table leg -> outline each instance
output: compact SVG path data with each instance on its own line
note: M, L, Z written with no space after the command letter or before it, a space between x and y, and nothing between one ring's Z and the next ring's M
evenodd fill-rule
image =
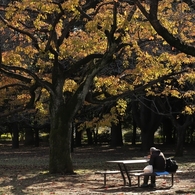
M122 168L120 163L118 163L118 166L120 170L124 183L124 186L126 186L126 179Z
M106 186L106 173L104 173L104 186Z
M174 174L172 172L171 176L172 174L171 178L172 184L173 187L174 183Z
M131 179L129 175L129 173L125 164L123 164L125 172L127 176L129 182L129 186L131 186Z

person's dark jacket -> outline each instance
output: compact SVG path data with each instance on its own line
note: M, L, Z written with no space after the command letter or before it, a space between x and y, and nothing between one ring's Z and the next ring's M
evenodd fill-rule
M151 155L150 157L149 164L152 165L154 170L163 171L165 170L166 162L164 155L159 149L154 149L156 150L153 150Z

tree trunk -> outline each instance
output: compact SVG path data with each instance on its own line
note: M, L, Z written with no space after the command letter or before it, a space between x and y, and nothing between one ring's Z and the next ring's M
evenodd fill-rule
M111 129L111 146L115 147L117 146L121 146L123 145L122 134L121 122L120 119L118 124L114 124L113 122Z
M137 126L135 121L133 119L133 128L132 141L132 145L136 145L136 132Z
M39 147L39 140L40 142L39 137L39 130L38 129L34 129L35 133L35 137L34 141L35 143L35 147Z
M175 152L175 156L183 156L183 148L184 138L185 132L188 126L192 123L191 116L187 115L188 116L181 115L179 119L175 119L174 117L171 118L174 126L176 129L176 137L177 135L176 140L177 140Z
M88 141L88 145L93 145L93 141L92 132L90 128L87 128L86 130Z
M181 157L182 155L183 157L183 148L184 138L185 128L184 130L185 126L184 128L182 127L178 127L177 130L177 141L176 145L175 156Z
M159 127L160 123L162 117L159 115L155 113L155 99L151 97L147 97L147 100L144 96L141 103L137 102L132 103L132 107L133 117L136 122L136 124L140 127L141 131L141 139L142 143L141 150L145 152L146 151L152 146L154 145L154 134L158 127Z
M82 135L82 131L78 131L78 129L76 129L76 135L75 142L77 143L75 143L77 147L79 147L83 144L81 144Z
M12 130L11 128L12 132L12 148L15 148L13 149L19 148L19 136L18 123L13 123L12 126Z
M163 119L163 130L165 138L165 140L164 140L166 144L172 144L173 142L173 126L171 120L167 118Z
M150 147L154 145L154 132L156 131L151 131L153 130L147 128L147 126L144 128L142 128L141 133L141 143L142 141L141 149L143 152L147 152L148 151Z
M25 140L24 145L26 146L30 146L34 145L34 132L32 128L30 128L26 127L25 130Z
M73 173L73 168L71 156L71 146L72 126L72 121L69 116L69 115L71 111L64 109L66 108L64 104L63 103L62 99L55 97L54 100L50 106L51 125L50 134L50 140L49 138L50 144L50 150L49 169L50 173Z

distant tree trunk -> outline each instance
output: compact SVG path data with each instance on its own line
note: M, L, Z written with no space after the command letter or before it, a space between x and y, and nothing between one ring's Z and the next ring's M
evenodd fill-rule
M135 120L133 120L133 128L132 141L132 145L136 145L136 132L137 126Z
M19 134L18 123L13 123L11 127L12 133L12 148L17 149L15 148L19 148Z
M36 128L34 129L35 135L34 141L35 147L39 147L39 140L40 142L39 135L39 129Z
M98 132L98 128L97 125L94 131L94 142L97 146L98 139L97 141Z
M90 128L88 128L86 129L88 141L88 145L93 145L93 141L92 132Z
M185 128L183 127L178 127L177 130L177 142L175 152L175 156L179 156L177 157L182 156L183 156L183 146L184 140Z
M123 144L122 134L121 121L119 120L118 124L116 124L112 123L111 130L111 146L115 147L118 146L122 146Z
M25 128L25 140L24 145L26 146L30 146L34 145L34 132L32 128Z
M167 144L172 144L173 142L173 129L174 131L173 126L171 120L167 118L164 118L163 121L163 131L165 139L164 142Z
M74 129L75 131L74 123L72 123L72 131L71 144L71 152L73 152L75 144L74 141Z
M175 152L175 156L179 157L183 156L183 150L184 138L185 132L187 128L191 123L192 122L191 120L191 116L187 115L188 116L181 116L181 118L179 119L172 118L172 121L176 129L176 133L177 135L176 140L177 140Z
M82 135L82 131L80 130L78 130L78 126L76 123L75 128L75 143L76 147L80 147L82 144L81 145Z
M143 127L141 131L141 141L142 143L141 150L145 152L148 151L151 146L154 146L154 134L157 129L153 129L146 127L145 128Z
M147 97L147 100L144 96L142 100L141 99L141 103L139 102L133 102L132 107L133 116L136 123L140 128L141 130L141 139L142 143L141 150L145 152L148 151L149 148L154 145L154 134L158 127L159 127L160 123L162 117L159 115L155 113L155 105L156 107L154 100L156 99L149 97Z

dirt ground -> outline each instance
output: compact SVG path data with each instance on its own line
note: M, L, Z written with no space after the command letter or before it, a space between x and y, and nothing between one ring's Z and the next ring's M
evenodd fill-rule
M195 194L195 151L192 146L184 149L184 157L176 158L179 165L179 169L184 172L176 175L174 181L174 186L171 187L171 180L170 176L162 177L157 177L156 183L157 187L155 189L149 188L139 188L137 185L137 178L133 177L131 178L132 186L124 186L122 178L120 174L108 175L107 178L107 183L105 187L103 184L103 175L95 174L95 171L108 169L111 170L116 170L117 166L105 162L109 160L130 159L135 159L142 158L145 154L141 153L139 147L126 146L117 148L111 148L107 146L97 146L91 147L87 146L79 148L75 148L72 154L74 169L75 167L75 175L50 175L48 172L48 168L49 148L46 146L42 146L38 148L32 147L24 147L22 146L18 149L12 149L10 145L0 144L0 195L23 195L27 194L34 195L48 195L52 194L65 195L92 195L99 194L103 195L108 194L112 195L139 194L163 194L167 195L172 194L183 194L188 195ZM171 147L160 146L167 157L174 155L174 150L170 149ZM134 169L142 169L144 165L137 165Z

